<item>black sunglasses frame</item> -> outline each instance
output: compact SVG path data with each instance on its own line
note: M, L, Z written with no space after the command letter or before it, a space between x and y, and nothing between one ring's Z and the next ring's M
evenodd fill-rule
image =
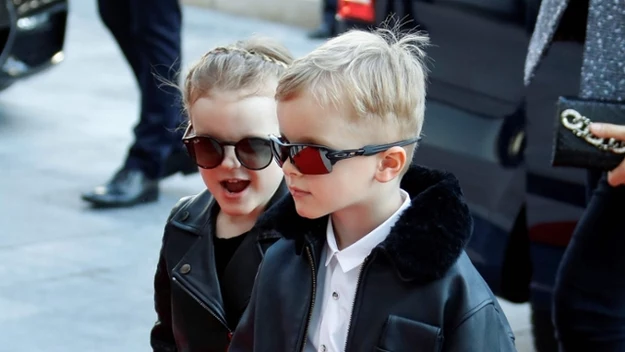
M369 145L356 149L336 150L322 145L306 143L290 143L282 141L282 137L271 135L269 140L272 144L272 153L281 167L286 160L282 160L280 156L279 148L288 148L288 157L291 163L297 168L293 158L297 153L292 152L293 148L300 148L300 150L305 147L314 148L318 149L320 152L324 152L321 156L326 158L329 162L329 167L326 167L328 173L332 173L332 166L339 161L360 156L371 156L385 151L393 147L397 146L401 147L420 142L421 137L416 137L396 142L377 145Z
M185 145L189 154L197 166L204 169L213 169L222 164L225 157L225 146L233 146L236 158L243 167L253 171L259 171L268 167L274 159L274 154L272 144L270 140L266 138L256 137L247 137L237 142L222 141L210 136L196 135L195 134L191 135L192 127L190 123L182 137L182 141ZM269 156L267 163L261 167L257 168L250 167L247 163L243 161L239 154L239 150L237 147L241 142L255 140L265 142L269 150ZM209 140L219 147L221 150L219 162L212 166L200 165L197 161L196 153L193 146L195 140L203 140Z

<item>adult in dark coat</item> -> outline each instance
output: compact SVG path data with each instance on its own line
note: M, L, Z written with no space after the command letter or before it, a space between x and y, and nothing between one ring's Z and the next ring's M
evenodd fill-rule
M135 139L120 170L105 184L83 194L83 199L97 206L115 207L132 205L142 202L156 201L158 197L158 180L178 172L192 173L198 170L183 151L180 135L174 132L181 122L181 111L177 89L162 84L163 80L170 82L177 82L181 58L181 32L182 16L179 0L98 0L99 12L104 23L115 39L128 63L131 67L140 91L140 118L134 130Z
M561 351L625 351L625 191L624 164L607 176L603 172L589 171L588 190L591 197L587 208L575 231L560 266L554 294L554 320ZM623 103L625 98L625 2L610 0L589 0L588 7L587 23L577 23L578 28L586 26L584 53L584 61L581 71L580 98ZM527 85L557 32L562 18L569 4L569 0L543 0L531 42L526 63L525 80ZM625 134L619 134L625 127L609 126L600 130L593 127L592 132L601 137L610 137L625 140ZM622 118L625 124L625 112ZM624 107L618 111L625 111Z

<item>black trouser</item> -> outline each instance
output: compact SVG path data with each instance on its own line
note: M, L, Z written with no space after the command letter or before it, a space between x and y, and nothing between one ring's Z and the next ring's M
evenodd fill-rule
M338 0L323 0L323 21L322 25L331 31L336 31L336 22L337 4Z
M573 235L572 239L562 260L556 282L554 297L554 320L562 351L625 352L625 187L614 188L609 186L604 177L597 181L593 174L589 178L589 186L594 189L590 202Z
M149 178L158 178L163 171L164 162L174 149L180 147L179 134L173 132L181 123L181 111L177 89L162 84L159 78L177 84L181 57L181 29L182 15L178 0L98 0L100 15L103 21L115 38L134 74L140 90L140 119L134 130L135 140L128 153L124 167L143 170Z

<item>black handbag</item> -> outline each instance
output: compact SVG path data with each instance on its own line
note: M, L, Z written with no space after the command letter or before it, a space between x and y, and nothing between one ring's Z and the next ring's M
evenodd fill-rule
M625 125L625 103L601 101L566 97L560 97L557 104L556 124L552 157L552 166L565 166L608 171L615 168L625 159L625 142L612 139L605 139L596 137L589 131L589 127L592 122L599 122Z
M556 128L552 159L552 166L567 166L605 171L613 169L619 165L625 157L625 143L611 139L598 138L589 131L590 123L599 122L625 125L625 72L622 61L625 56L625 33L622 29L625 25L625 16L621 13L625 6L620 1L614 3L618 11L611 6L606 6L608 0L590 0L589 7L583 61L580 77L579 98L560 97L557 105ZM612 11L613 19L605 21L606 11Z

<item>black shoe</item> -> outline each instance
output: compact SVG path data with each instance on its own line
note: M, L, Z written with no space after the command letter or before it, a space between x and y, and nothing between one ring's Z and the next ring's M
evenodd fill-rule
M147 203L156 201L159 195L158 182L148 178L141 170L127 169L123 169L116 173L110 182L104 185L96 187L93 191L83 194L82 199L91 203L97 207L123 207L135 205L141 203Z
M315 30L308 33L308 38L313 39L326 39L331 37L335 35L334 34L332 30L326 26L321 26Z
M198 172L198 167L184 150L180 149L173 152L167 159L165 163L163 172L161 178L166 178L180 172L184 175L194 174Z

